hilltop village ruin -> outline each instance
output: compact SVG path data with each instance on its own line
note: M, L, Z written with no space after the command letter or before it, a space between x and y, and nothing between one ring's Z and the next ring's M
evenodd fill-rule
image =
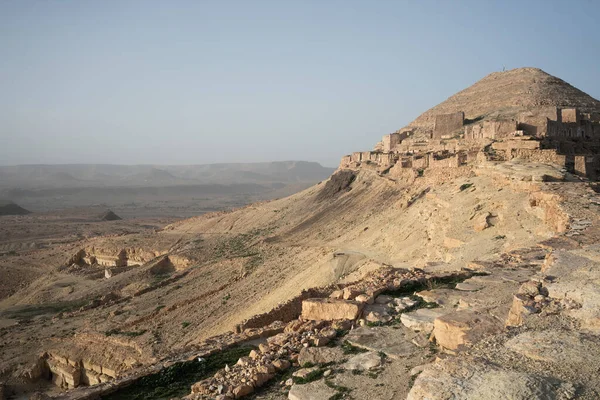
M509 161L517 158L534 162L553 163L564 167L567 171L595 181L600 167L598 155L600 151L600 112L584 113L575 108L543 107L531 112L523 112L515 117L504 118L477 116L468 119L463 111L447 114L435 115L433 129L424 131L421 127L407 127L384 136L372 151L352 153L343 157L340 164L340 169L351 169L370 167L380 172L394 172L399 169L412 170L420 174L424 169L454 168L491 161Z

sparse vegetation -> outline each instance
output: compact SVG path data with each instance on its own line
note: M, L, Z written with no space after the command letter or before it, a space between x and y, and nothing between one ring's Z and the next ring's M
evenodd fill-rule
M231 296L232 295L228 294L224 296L223 296L222 300L222 304L225 305L227 302L231 297Z
M152 400L167 399L177 397L181 397L189 394L189 389L192 384L213 374L227 364L232 365L241 357L247 355L253 348L246 346L244 347L236 347L225 350L208 357L202 362L196 360L178 363L166 368L155 374L149 375L141 378L129 386L103 397L104 400Z
M368 350L358 347L353 345L347 341L343 341L342 347L344 354L348 355L353 354L357 354L367 352Z
M74 311L87 304L87 300L77 300L73 301L59 302L54 303L17 306L2 312L2 316L8 319L26 320L40 315L49 314L56 314Z
M153 280L152 284L154 285L159 283L164 280L170 277L172 275L169 273L161 273L153 276Z
M319 379L323 376L324 370L320 368L313 371L312 371L303 378L299 377L292 377L294 383L299 384L306 384L315 381Z
M329 400L338 400L342 399L347 398L352 389L344 386L334 384L330 379L325 379L324 381L327 386L339 392L329 398Z
M254 229L246 233L239 234L231 237L226 237L215 246L214 251L214 256L217 258L225 258L229 259L234 258L250 258L250 263L254 263L258 260L262 261L262 257L259 251L253 250L252 247L257 239L261 236L268 235L273 229L268 228L266 229Z
M130 332L122 331L119 329L111 329L111 330L104 332L105 336L120 335L130 337L135 337L140 336L146 333L148 331L146 330L134 331Z

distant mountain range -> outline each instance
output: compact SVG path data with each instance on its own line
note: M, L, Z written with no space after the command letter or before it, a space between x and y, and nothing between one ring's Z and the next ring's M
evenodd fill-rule
M235 184L271 184L276 183L287 184L303 182L315 182L326 179L335 169L324 167L315 162L295 161L284 161L280 162L211 164L199 165L119 165L97 164L35 165L0 166L0 188L54 188L109 187L154 187L214 184L226 185Z

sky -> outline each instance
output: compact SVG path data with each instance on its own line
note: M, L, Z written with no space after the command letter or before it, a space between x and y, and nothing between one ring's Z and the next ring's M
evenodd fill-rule
M326 166L336 166L343 154L371 149L381 137L406 125L423 112L490 73L524 66L539 67L600 99L600 32L597 27L600 1L521 1L399 1L305 0L298 1L106 0L0 0L0 165L78 163L139 164L193 164L295 160L317 161Z

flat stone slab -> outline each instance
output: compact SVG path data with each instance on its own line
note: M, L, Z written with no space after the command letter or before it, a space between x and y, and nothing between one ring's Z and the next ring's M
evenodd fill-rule
M461 291L476 291L480 290L485 287L484 286L484 285L468 282L461 282L457 284L456 283L455 289Z
M351 358L345 363L343 364L343 368L347 370L367 371L378 367L382 365L382 359L378 352L367 352L365 353L357 354Z
M288 397L289 400L329 400L333 396L337 394L336 390L327 386L323 380L317 381L302 385L296 384L292 386L289 392Z
M401 315L401 321L406 327L416 331L429 332L433 331L434 327L434 320L448 312L438 309L428 309L424 308L411 312L405 313Z
M506 347L531 359L563 365L581 366L598 364L600 357L600 341L593 341L581 335L577 332L556 331L551 330L539 332L535 331L530 331L520 334L506 342Z
M394 300L395 299L391 296L384 295L380 295L375 298L375 303L380 304L386 304Z
M363 318L370 322L389 322L392 318L390 312L394 310L386 304L373 304L371 305L367 305L363 308L362 315Z
M465 294L453 289L441 288L439 289L426 290L419 292L417 292L416 295L422 298L425 302L436 303L443 307L451 308L457 306L460 302L461 297Z
M416 345L412 343L412 339L416 336L414 332L400 326L390 327L392 326L385 326L383 327L361 327L353 330L346 336L346 340L352 345L372 351L377 352L382 352L391 358L401 358L411 356L420 351Z
M600 252L591 246L581 250L569 251L555 251L553 255L554 259L543 272L555 278L552 283L545 285L549 293L549 297L569 306L562 312L566 315L579 321L581 331L600 335L600 271L597 267L600 259Z
M426 366L423 371L416 379L406 399L411 400L441 400L454 399L458 400L511 399L517 400L538 399L572 399L568 394L575 392L575 388L572 384L554 379L503 369L492 363L481 360L464 357L457 357L443 360Z
M339 362L346 358L347 358L340 347L308 347L301 350L298 357L298 362L300 366L302 366L308 363L316 365L321 364L325 364L333 362Z

